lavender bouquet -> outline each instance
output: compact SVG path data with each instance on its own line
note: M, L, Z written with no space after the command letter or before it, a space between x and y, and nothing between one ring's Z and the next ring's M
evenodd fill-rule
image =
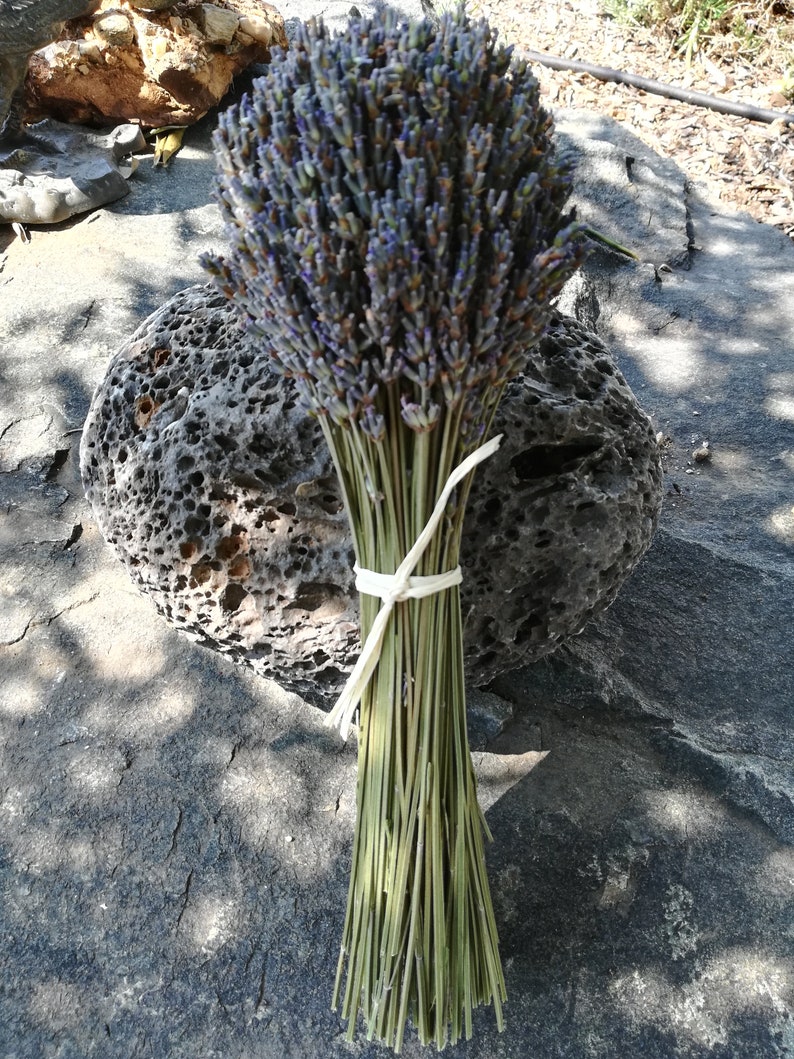
M354 537L361 605L362 657L330 719L345 735L357 713L359 745L358 810L347 912L334 997L353 1034L359 1011L369 1034L400 1050L407 1018L413 1019L423 1043L444 1044L472 1034L472 1008L492 1002L500 1028L505 989L482 845L487 826L478 804L466 729L458 555L471 469L493 451L499 439L486 440L501 393L547 325L551 301L584 256L580 229L563 212L570 188L571 160L552 155L550 118L540 106L537 81L482 21L474 22L460 9L439 22L400 23L390 14L355 24L335 38L320 24L310 23L241 103L222 115L215 140L219 169L217 192L231 248L225 257L204 260L220 289L238 306L243 320L321 424L338 472Z

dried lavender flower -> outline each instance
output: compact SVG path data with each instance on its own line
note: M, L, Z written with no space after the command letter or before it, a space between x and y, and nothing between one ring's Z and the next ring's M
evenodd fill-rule
M358 807L348 905L334 996L354 1032L359 1011L369 1033L400 1050L409 1014L423 1042L447 1043L472 1034L472 1008L492 1002L500 1027L505 989L483 851L485 832L467 740L458 558L470 470L496 449L497 438L483 445L502 390L546 327L551 301L585 254L580 228L563 214L571 183L571 159L552 154L550 118L539 105L538 84L526 65L499 44L485 22L473 22L461 8L439 22L400 23L393 14L355 23L341 36L331 37L321 23L310 23L239 105L222 115L215 140L219 166L217 193L231 247L227 254L204 263L321 424L337 468L353 533L360 584L363 654L351 685L332 712L345 730L360 703ZM406 592L415 572L424 586L419 597Z
M539 102L538 83L525 62L513 58L484 21L473 22L461 9L439 22L402 23L391 13L381 21L362 20L334 38L319 21L303 26L290 50L274 58L265 76L254 82L252 94L221 116L215 140L219 169L216 196L224 216L231 251L203 262L299 391L311 411L376 429L372 391L379 383L400 380L411 404L417 392L433 389L448 402L467 390L470 402L516 373L548 321L549 303L584 256L580 228L562 213L571 188L571 159L551 150L551 119Z

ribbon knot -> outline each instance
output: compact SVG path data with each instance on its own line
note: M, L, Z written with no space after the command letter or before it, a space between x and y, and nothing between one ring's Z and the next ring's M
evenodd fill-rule
M391 588L384 595L380 597L385 603L390 604L407 601L410 597L411 580L409 576L399 582L395 582ZM365 591L359 583L357 577L357 588L361 591ZM364 572L354 567L357 574ZM374 573L371 570L367 573Z
M380 598L387 607L411 599L419 599L461 583L462 579L461 567L457 566L452 570L440 574L421 576L408 574L400 569L394 574L384 574L362 568L355 564L356 580L355 584L359 592Z
M379 598L384 602L377 614L358 660L333 708L324 720L327 727L338 725L342 739L346 741L356 708L378 662L389 617L395 606L411 599L419 599L450 588L462 582L461 566L439 574L429 575L413 575L413 571L421 558L442 518L453 489L475 466L495 453L502 439L500 434L470 454L449 476L427 523L409 552L393 574L385 574L355 566L356 586L359 592Z

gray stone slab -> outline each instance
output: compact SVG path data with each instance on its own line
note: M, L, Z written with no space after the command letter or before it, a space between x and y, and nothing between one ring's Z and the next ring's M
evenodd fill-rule
M221 238L209 196L212 168L206 122L168 172L141 167L127 199L78 222L34 232L29 246L0 235L0 760L0 1054L5 1059L109 1059L151 1056L185 1059L375 1058L386 1053L360 1038L348 1046L328 1000L342 922L354 809L355 757L322 728L320 714L301 700L178 638L137 594L98 537L76 481L77 433L109 357L142 319L179 288L202 279L196 256ZM794 1050L790 709L791 545L786 510L791 504L791 292L794 250L778 233L743 216L723 215L647 152L645 189L670 210L657 247L652 225L638 265L601 256L571 297L609 343L668 442L668 501L658 539L612 609L562 654L494 689L477 707L501 719L477 766L494 842L488 858L510 996L505 1034L496 1035L489 1011L477 1014L474 1040L451 1051L468 1059L647 1056L657 1059L778 1059ZM657 274L681 239L681 197L695 250ZM701 466L689 465L694 436L709 438L714 455ZM625 133L604 121L598 135L625 151ZM410 1034L405 1055L427 1054Z
M493 689L515 704L544 703L548 695L561 696L575 709L629 709L664 726L663 750L672 759L693 766L698 775L738 806L754 810L781 839L794 843L794 736L790 722L794 696L794 660L791 649L791 582L761 568L725 557L700 544L676 538L663 529L611 608L548 662L498 680Z
M657 160L645 145L607 119L589 114L572 123L563 115L560 124L568 145L583 146L584 163L577 180L575 199L582 216L640 254L638 263L603 252L596 253L568 293L566 309L576 308L611 346L637 395L666 438L669 493L662 524L676 535L791 575L794 556L794 512L791 507L794 466L794 313L794 276L791 241L778 230L755 222L748 215L722 213L669 161ZM691 454L706 439L710 444L711 458L698 465ZM624 161L632 156L641 167L641 181L630 175ZM610 206L616 196L624 203L616 212ZM674 254L681 245L690 247L684 256ZM642 218L652 215L655 220L644 228Z

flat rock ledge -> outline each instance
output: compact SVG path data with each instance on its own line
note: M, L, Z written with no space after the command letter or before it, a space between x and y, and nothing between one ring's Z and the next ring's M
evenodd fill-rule
M241 330L234 307L210 286L185 289L148 318L113 358L93 401L82 436L81 465L84 485L100 528L136 582L170 624L314 702L327 703L337 694L359 650L358 603L352 570L353 549L338 485L318 424L303 411L291 388ZM662 477L658 446L651 425L602 342L571 319L555 315L545 338L532 350L524 374L508 385L494 430L505 435L500 451L477 472L468 507L461 559L467 673L470 684L482 687L499 674L544 656L606 608L651 541L661 505Z
M131 124L120 125L108 132L79 128L47 118L28 130L29 136L23 148L14 144L7 148L0 145L0 222L17 222L23 224L54 224L122 198L130 191L126 176L132 173L131 165L122 173L122 162L146 144L139 126Z

